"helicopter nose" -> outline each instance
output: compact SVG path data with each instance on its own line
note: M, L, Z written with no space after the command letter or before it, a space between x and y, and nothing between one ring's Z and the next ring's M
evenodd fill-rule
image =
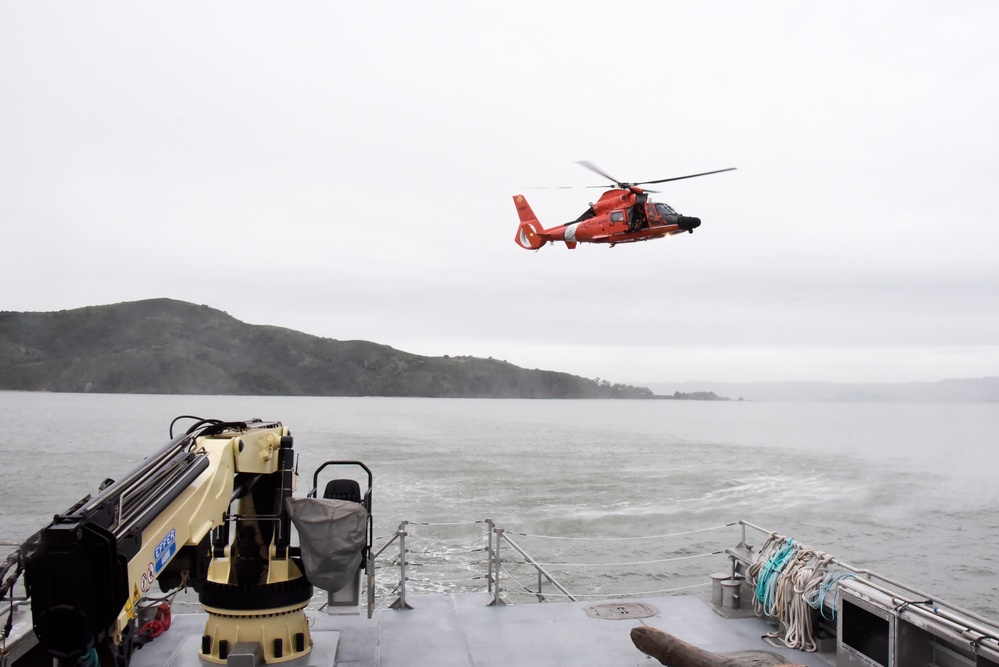
M695 217L679 216L677 220L677 224L680 228L691 232L701 224L700 218Z

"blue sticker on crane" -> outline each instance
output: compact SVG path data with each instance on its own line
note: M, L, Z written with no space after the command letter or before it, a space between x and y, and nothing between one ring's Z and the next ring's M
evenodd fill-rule
M155 571L157 575L168 563L176 552L176 530L172 529L157 546L154 551Z

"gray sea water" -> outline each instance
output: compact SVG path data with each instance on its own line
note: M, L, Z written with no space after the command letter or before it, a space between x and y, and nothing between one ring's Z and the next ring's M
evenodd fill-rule
M408 519L412 590L483 588L482 519L491 518L578 596L668 590L706 583L705 574L724 569L724 556L700 556L738 543L741 529L724 525L744 519L977 612L999 618L999 404L824 403L508 400L107 395L0 392L0 543L18 543L109 477L121 476L167 440L169 421L181 414L232 420L256 417L283 421L293 433L300 466L299 495L311 485L312 470L326 459L360 459L373 470L376 548ZM537 586L533 574L510 564L508 586ZM392 590L391 546L379 571L380 587Z

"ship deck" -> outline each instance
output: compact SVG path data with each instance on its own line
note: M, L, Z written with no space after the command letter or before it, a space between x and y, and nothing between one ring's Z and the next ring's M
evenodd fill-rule
M750 612L720 614L710 603L692 594L643 599L515 604L504 606L488 606L492 597L485 593L417 594L406 599L413 609L379 609L370 620L362 608L337 608L337 612L309 611L314 648L309 656L285 664L296 667L391 667L397 665L409 667L494 666L526 665L539 666L646 666L658 663L634 647L629 631L640 624L655 627L703 649L722 654L757 652L771 654L748 656L745 664L759 666L791 663L815 667L835 665L835 653L808 653L776 646L761 636L774 629ZM133 655L132 667L164 667L205 666L197 656L206 615L196 613L175 615L170 630ZM603 615L624 617L607 619Z

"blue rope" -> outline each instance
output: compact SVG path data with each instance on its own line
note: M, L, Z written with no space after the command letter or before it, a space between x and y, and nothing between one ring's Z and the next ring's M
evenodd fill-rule
M784 546L768 559L761 572L758 580L755 592L756 599L760 602L763 607L764 612L769 614L771 609L775 603L776 588L779 577L789 561L793 559L798 549L793 538L789 538Z
M823 619L831 621L835 620L836 614L836 602L835 598L830 606L831 612L831 617L826 615L825 608L825 597L841 580L854 577L854 573L846 572L834 578L830 573L826 575L815 594L807 600L808 604L814 608L818 609ZM834 597L838 593L838 589L833 592Z
M95 648L92 648L80 658L77 663L77 667L100 667L99 659Z

